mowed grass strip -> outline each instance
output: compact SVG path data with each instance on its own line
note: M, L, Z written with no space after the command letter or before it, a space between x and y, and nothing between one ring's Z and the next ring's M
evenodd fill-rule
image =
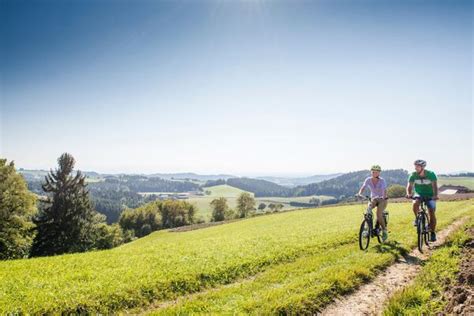
M108 312L148 304L154 300L167 300L204 289L233 282L237 279L254 275L282 262L291 262L303 257L323 255L330 249L349 243L355 248L358 228L362 215L363 205L345 206L303 210L248 219L228 224L183 233L157 232L136 241L111 250L36 259L4 261L0 262L0 313L36 313L89 311ZM408 204L390 205L392 230L401 231L399 237L394 233L393 238L401 238L404 233L415 239L410 224L412 217ZM440 203L440 224L445 225L457 217L467 214L472 208L472 201Z
M410 225L412 218L405 205L394 205L391 213L394 220L390 222L391 231L390 240L387 244L380 246L375 242L369 252L361 252L355 244L343 245L318 254L310 254L299 258L293 262L280 264L270 268L250 280L226 286L203 293L183 298L172 304L163 304L163 308L156 308L150 314L209 313L232 313L230 312L261 314L311 314L319 311L337 296L348 292L377 274L379 270L393 263L395 259L415 246L416 242L415 229ZM472 202L461 204L443 204L440 212L439 223L439 229L445 227L461 214L474 216L474 209Z

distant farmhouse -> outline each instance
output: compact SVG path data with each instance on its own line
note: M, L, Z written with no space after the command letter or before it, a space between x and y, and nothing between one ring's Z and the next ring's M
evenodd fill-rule
M472 192L469 189L469 188L463 186L447 185L443 185L439 188L439 192L440 194L449 195L466 193Z

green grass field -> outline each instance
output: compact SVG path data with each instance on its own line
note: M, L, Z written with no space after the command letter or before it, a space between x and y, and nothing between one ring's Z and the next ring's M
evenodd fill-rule
M209 221L212 211L210 204L213 199L220 197L224 197L227 199L229 207L233 209L237 208L237 197L243 192L248 192L228 185L219 185L216 186L204 188L205 192L207 189L212 194L203 196L189 198L187 201L195 205L198 209L198 217L201 216L207 221ZM268 205L270 203L282 203L283 206L282 210L290 210L300 207L290 206L290 201L308 203L313 196L308 197L260 197L256 198L256 206L263 202ZM322 200L332 198L327 196L316 196ZM248 193L253 195L253 193L249 192Z
M337 295L346 292L375 275L378 270L394 261L397 255L415 245L415 232L411 224L413 216L407 203L390 204L390 242L382 247L372 244L368 252L358 251L357 238L358 227L362 217L363 205L352 205L300 210L257 217L217 226L180 233L161 231L111 250L52 257L6 261L0 262L0 314L11 313L112 312L140 306L145 307L151 302L164 302L163 308L152 310L153 313L232 312L243 313L314 312ZM461 216L474 215L473 200L452 202L440 202L438 213L440 229ZM204 290L201 294L189 295Z
M474 190L474 177L439 177L438 182L439 185L456 185L468 187L470 190Z

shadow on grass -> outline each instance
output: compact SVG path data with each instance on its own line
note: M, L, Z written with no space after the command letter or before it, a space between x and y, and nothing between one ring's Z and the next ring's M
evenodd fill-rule
M409 250L401 245L399 242L395 241L389 241L382 244L377 245L374 247L377 253L387 253L391 254L396 258L402 257L408 264L421 264L422 260L419 258L415 256L410 255Z

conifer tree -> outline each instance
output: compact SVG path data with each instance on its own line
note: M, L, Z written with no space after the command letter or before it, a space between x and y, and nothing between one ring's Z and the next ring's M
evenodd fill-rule
M45 182L42 186L48 196L48 200L40 210L38 215L34 220L37 227L37 234L34 241L32 249L31 256L41 256L86 251L94 247L96 235L98 214L94 211L85 182L85 178L80 171L73 173L75 162L74 158L69 153L64 153L58 159L58 169L49 173L45 178Z

